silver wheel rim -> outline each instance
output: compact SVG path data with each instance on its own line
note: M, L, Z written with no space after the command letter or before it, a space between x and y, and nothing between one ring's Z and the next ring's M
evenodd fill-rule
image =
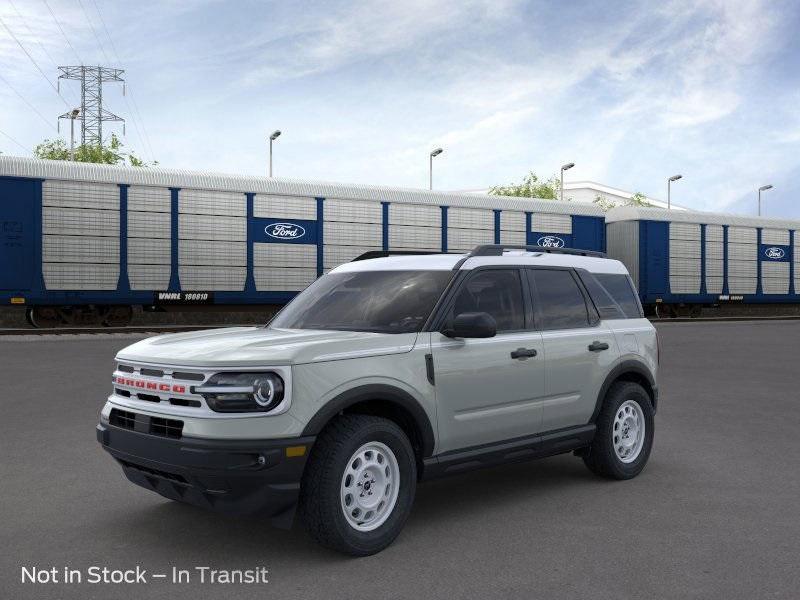
M638 403L632 400L626 400L617 410L614 420L612 434L612 438L615 454L622 463L631 463L637 459L644 444L646 429L643 411Z
M379 442L370 442L360 447L349 459L342 478L340 488L340 499L342 511L349 525L359 531L371 531L381 526L391 515L399 493L400 475L397 459L389 447Z

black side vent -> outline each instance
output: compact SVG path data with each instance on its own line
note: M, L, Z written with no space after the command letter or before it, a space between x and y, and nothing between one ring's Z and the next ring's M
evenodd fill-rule
M119 388L115 388L115 394L121 396L126 397L130 397L131 395L130 391L121 389Z
M183 421L155 417L151 417L149 430L150 434L162 437L166 437L175 439L179 439L182 435Z
M125 411L114 408L111 411L109 418L109 422L111 425L126 429L134 430L135 426L136 414L132 412Z

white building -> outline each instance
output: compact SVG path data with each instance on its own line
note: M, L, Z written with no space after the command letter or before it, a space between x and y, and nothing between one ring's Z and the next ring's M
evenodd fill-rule
M635 193L592 181L576 181L572 182L564 181L564 199L576 202L591 204L599 197L617 206L623 206L628 204ZM647 196L644 199L654 208L667 208L667 202ZM462 193L489 194L489 189L474 189L472 190L461 190ZM688 210L684 207L677 205L673 202L671 208L678 210Z

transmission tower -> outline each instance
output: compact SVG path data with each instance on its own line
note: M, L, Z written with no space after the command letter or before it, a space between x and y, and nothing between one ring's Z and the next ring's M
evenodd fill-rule
M123 82L123 96L125 92L125 86L123 76L124 70L97 66L62 66L58 68L61 72L58 78L59 88L61 79L81 81L81 108L78 118L82 121L81 134L81 145L99 146L103 143L103 123L109 121L123 122L123 134L125 125L123 118L103 108L103 84L107 82ZM70 113L66 113L59 118L70 118Z

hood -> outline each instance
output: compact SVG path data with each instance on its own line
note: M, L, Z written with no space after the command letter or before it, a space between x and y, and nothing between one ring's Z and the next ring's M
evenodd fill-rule
M235 327L156 336L143 340L125 348L118 353L118 359L167 365L192 366L260 366L298 364L410 352L418 334L382 334L378 333L323 330L272 329L261 327Z

